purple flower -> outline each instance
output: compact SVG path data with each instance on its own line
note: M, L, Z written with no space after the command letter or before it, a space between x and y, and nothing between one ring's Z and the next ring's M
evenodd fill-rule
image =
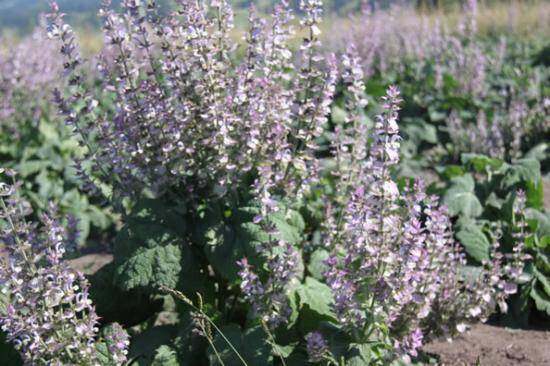
M56 208L52 205L47 213L40 217L40 225L26 223L25 216L29 213L24 209L27 205L17 196L16 185L11 187L9 196L0 197L0 216L9 223L0 234L2 242L6 245L7 255L0 263L0 281L3 291L7 296L6 314L0 314L0 328L6 333L7 341L13 344L26 364L35 364L43 362L55 364L73 364L80 363L93 364L97 362L95 344L98 331L98 317L89 295L89 283L82 274L71 269L63 259L66 246L74 241L75 234L67 231L56 217ZM123 363L122 359L112 358L116 365Z
M308 333L306 337L307 347L307 351L310 362L321 362L325 357L329 351L327 342L326 341L321 333L317 331Z
M127 361L128 348L130 343L128 334L119 324L115 323L109 326L105 335L105 340L107 344L112 360L118 365L124 365Z

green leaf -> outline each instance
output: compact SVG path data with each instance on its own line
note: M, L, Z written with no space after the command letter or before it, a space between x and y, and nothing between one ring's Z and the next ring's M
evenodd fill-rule
M444 121L447 117L446 113L436 110L435 109L430 107L429 110L429 116L431 121L434 122L439 122Z
M268 240L268 234L262 230L261 226L253 223L253 218L257 213L257 209L253 207L244 207L231 210L227 216L223 218L218 207L213 205L204 209L204 214L201 220L197 223L196 240L202 243L204 252L210 263L217 272L230 282L235 283L239 281L237 261L245 257L254 265L258 265L256 246ZM278 231L278 238L297 246L303 239L303 232L305 228L305 223L302 217L297 211L282 209L270 217Z
M286 359L295 349L299 342L295 342L287 345L271 344L271 346L273 349L273 353L274 357L282 357Z
M326 324L337 323L336 317L332 309L333 297L330 288L326 285L311 277L307 277L304 283L300 284L293 289L290 294L291 304L295 301L293 312L298 313L298 322L300 330L305 333L318 329L323 322L329 322Z
M239 326L234 324L221 327L221 331L225 337L245 360L248 366L267 366L272 364L273 360L270 346L267 341L267 337L263 329L259 326L248 329L243 332ZM221 360L225 366L243 366L243 363L232 349L220 334L216 332L213 342ZM211 345L207 351L211 366L221 365L221 364Z
M333 313L331 305L333 301L332 293L329 287L325 284L311 277L307 277L304 283L299 286L295 290L299 298L299 303L302 307L306 306L313 311L322 316L326 316L330 319L335 319L335 314Z
M417 145L423 142L427 142L432 144L436 144L438 140L437 137L437 131L435 126L427 123L424 120L417 118L406 122L403 127L403 132L407 137L407 141L410 141Z
M180 366L178 361L176 352L170 347L165 345L163 345L157 349L153 360L150 366Z
M310 261L308 268L309 273L316 279L321 280L325 279L323 274L327 269L326 263L324 263L327 258L328 260L329 255L328 251L324 249L317 249L311 254Z
M454 216L459 215L472 218L478 217L482 213L483 209L479 201L474 192L475 183L473 177L469 174L466 175L455 177L451 179L451 185L445 194L442 202L447 205L449 209L449 213Z
M538 236L542 237L550 235L550 212L542 212L536 209L528 208L525 213L526 218L532 229L537 231L536 232Z
M184 219L182 214L177 211L175 207L171 207L167 203L160 200L153 199L141 198L132 208L131 215L129 220L133 223L149 224L149 223L154 222L154 223L168 228L179 235L183 235L187 233L187 223Z
M90 295L98 314L104 323L117 322L126 326L132 326L140 323L151 317L156 311L160 310L160 304L156 302L152 301L150 294L137 290L125 291L113 283L114 273L116 269L116 265L112 262L102 267L98 272L90 276Z
M491 170L496 170L500 168L504 163L504 162L498 159L488 157L484 155L478 154L469 153L461 155L461 160L463 164L472 166L477 172L483 173L490 169Z
M458 165L447 165L445 166L440 166L436 167L436 171L444 178L447 180L449 180L455 177L461 176L465 174L464 168L462 166Z
M182 267L181 263L182 255L180 247L176 245L168 245L164 246L158 246L151 248L140 248L134 252L132 256L118 263L117 269L115 275L115 280L120 287L126 290L132 289L138 287L148 287L157 288L160 286L165 286L169 288L175 288L178 282Z
M41 133L45 140L45 144L57 144L60 140L58 130L54 124L41 120L38 127L40 133Z
M542 208L544 201L544 189L542 179L539 179L539 181L528 181L525 183L526 193L526 202L527 206L535 208Z
M533 147L525 154L525 158L528 159L534 159L540 161L544 161L548 156L548 152L547 152L549 145L546 143L541 143Z
M245 257L249 258L252 263L257 255L255 247L259 241L265 240L267 236L261 230L259 226L251 223L240 223L236 222L227 224L222 222L206 230L202 237L205 242L203 250L210 263L217 273L221 274L227 280L234 283L239 280L237 261Z
M546 312L546 314L550 315L550 295L549 295L545 293L536 286L533 286L533 287L530 293L531 298L535 301L536 306L539 311Z
M42 170L48 168L50 164L48 161L40 160L28 160L20 163L17 168L18 173L20 174L23 179Z
M550 296L550 279L536 268L533 268L533 273L537 280L540 284L542 289L546 294L546 295Z
M136 362L132 363L133 366L150 366L158 354L159 348L168 344L172 344L178 333L178 327L170 325L152 326L151 327L133 337L131 341L128 358L130 359L135 358ZM163 356L166 355L163 351Z
M365 344L351 344L348 353L346 362L346 366L353 366L372 365L387 364L388 345L381 341Z
M187 226L181 214L176 213L174 209L156 200L141 200L134 207L130 216L126 220L126 225L119 232L115 241L114 255L116 268L114 281L121 289L145 288L150 291L154 291L161 285L186 291L193 291L202 287L204 277L200 272L200 264L194 256L192 247L182 238L186 231Z
M456 234L457 238L464 247L467 253L473 258L479 262L490 259L490 243L486 236L481 229L481 228L472 223L472 224L460 228L460 229Z
M485 201L485 205L494 207L498 209L500 209L502 208L506 201L503 199L498 197L495 192L491 192Z
M281 239L291 244L296 245L300 243L303 238L302 235L305 228L305 223L301 215L297 211L291 210L281 210L272 215L271 219L275 225L279 233Z
M343 109L337 106L333 106L332 109L331 114L331 118L334 124L344 124L347 117L347 112Z
M116 366L116 364L112 359L107 344L104 342L98 342L95 344L96 354L97 358L100 365L103 366Z
M507 167L504 171L504 176L501 182L501 189L505 190L519 183L524 182L532 182L537 185L541 180L540 163L538 160L532 159L519 159L514 164Z

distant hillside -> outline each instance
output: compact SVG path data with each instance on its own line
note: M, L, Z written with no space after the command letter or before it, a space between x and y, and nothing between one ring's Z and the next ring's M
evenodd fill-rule
M0 28L4 29L8 28L24 33L30 30L37 25L39 14L47 12L49 8L47 0L0 0ZM58 3L63 11L68 14L68 20L74 24L96 26L98 25L96 17L101 1L99 0L57 0ZM114 1L118 4L119 0Z
M38 22L39 13L40 14L48 11L48 0L0 0L0 30L10 29L20 33L25 33L31 30ZM67 14L69 23L81 27L96 27L99 25L96 15L102 0L56 0L65 14ZM343 14L348 12L353 9L358 7L360 0L327 0L324 7L329 11ZM260 10L266 10L272 7L276 0L256 0L253 1ZM252 1L250 0L236 0L231 2L236 9L240 8L243 9L247 8ZM165 7L171 5L174 0L157 0L158 4ZM113 4L119 4L121 0L113 0ZM294 0L297 4L299 0Z

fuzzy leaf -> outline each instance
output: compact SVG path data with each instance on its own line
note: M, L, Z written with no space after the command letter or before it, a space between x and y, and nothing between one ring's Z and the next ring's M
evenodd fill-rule
M240 208L229 211L227 217L222 217L217 209L214 207L204 210L204 216L197 225L196 239L204 244L204 252L213 268L231 283L239 281L237 261L244 257L248 258L253 265L258 265L255 261L257 256L256 247L259 243L264 242L269 238L260 225L254 224L252 220L257 212L256 208L246 207ZM279 233L279 238L289 243L297 245L301 241L305 225L304 220L298 212L290 210L282 210L271 217Z
M279 232L281 239L289 243L296 245L302 240L302 234L305 227L305 223L302 217L298 212L291 210L284 212L284 210L280 210L280 211L274 214L271 219L272 219L276 227Z
M535 301L535 304L538 310L541 311L546 312L549 316L550 314L550 295L545 293L536 286L534 286L531 291L530 294L531 298Z
M116 366L116 363L112 360L107 344L103 342L97 342L95 345L97 359L100 365L103 366Z
M166 246L158 246L151 248L140 248L130 257L119 263L115 275L115 280L123 289L127 290L139 287L152 287L156 288L162 285L171 288L175 288L178 282L179 276L182 269L181 262L182 255L180 247L175 245L168 245Z
M465 248L466 252L473 258L479 262L490 259L489 255L490 253L490 243L486 236L481 229L473 223L463 227L456 233L456 237Z
M483 209L474 191L475 184L473 178L470 174L467 174L462 176L451 178L451 186L447 191L442 201L448 206L450 215L462 215L466 217L474 218L482 214Z
M541 287L546 294L546 295L550 296L550 279L536 268L533 268L533 273Z
M331 304L333 300L330 288L326 285L311 277L307 277L304 284L303 284L295 289L299 297L299 302L301 306L307 306L312 310L316 312L320 315L327 316L333 318L335 317L331 307Z
M482 173L487 171L489 167L492 171L500 168L504 163L503 161L483 155L479 154L468 153L461 155L461 159L462 163L466 165L470 165L478 172Z
M159 348L168 344L172 344L178 333L178 329L176 326L168 325L162 325L150 327L139 334L133 337L130 346L128 358L131 359L135 357L136 361L130 365L134 366L150 366L157 357L158 356ZM165 356L167 354L164 350L161 355ZM169 364L173 366L178 364Z
M157 349L153 360L150 366L178 366L179 364L176 353L170 346L163 345Z
M501 182L501 188L506 189L511 187L521 182L532 182L538 185L541 179L540 164L539 160L531 159L521 159L516 161L513 165L507 167L507 168L504 172L504 176Z
M536 230L537 234L541 237L550 235L550 212L542 212L536 209L528 208L526 211L526 217L532 229Z
M231 324L221 328L221 331L227 339L250 366L267 366L272 364L273 360L271 353L271 349L267 341L265 331L260 327L256 327L248 329L243 332L238 325ZM214 345L222 361L225 366L241 366L244 364L218 332L214 337ZM212 366L218 365L222 365L211 345L208 349L208 357Z
M411 120L404 124L403 131L408 141L413 142L416 146L420 145L423 141L433 144L437 144L437 132L436 128L433 124L429 124L420 118L416 118Z
M547 151L550 145L547 143L541 143L533 147L525 154L525 158L528 159L534 159L539 161L543 161L548 158L548 153Z
M310 262L308 268L308 270L315 279L319 280L323 280L324 276L323 274L327 269L327 265L323 262L329 257L329 253L323 249L318 249L312 253L310 258Z

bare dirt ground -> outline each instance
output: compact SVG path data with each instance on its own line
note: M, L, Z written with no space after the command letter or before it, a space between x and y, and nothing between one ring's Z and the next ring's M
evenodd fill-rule
M515 365L530 366L539 366L550 365L550 331L509 329L485 324L478 324L473 326L469 333L450 342L443 340L433 342L424 347L424 351L438 356L440 366L466 366L479 364L485 366L511 366Z
M109 263L113 260L113 256L111 254L99 253L92 254L88 254L68 261L70 267L87 275L95 274L100 268Z
M434 341L424 347L424 351L437 357L441 366L468 366L478 364L484 366L513 366L517 365L528 366L550 366L550 331L536 330L525 330L509 329L498 326L483 324L478 324L473 326L469 333L449 343L445 340ZM550 177L543 178L544 190L544 206L548 211L550 208Z

